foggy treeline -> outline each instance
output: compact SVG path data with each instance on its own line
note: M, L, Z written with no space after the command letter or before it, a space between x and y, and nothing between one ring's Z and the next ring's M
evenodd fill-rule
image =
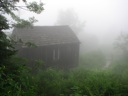
M86 29L86 21L81 21L79 18L78 14L72 9L69 9L65 10L60 10L58 14L57 20L55 24L56 25L69 25L75 33L79 39L80 41L80 63L83 58L84 62L83 60L82 62L86 63L85 62L89 63L87 65L93 66L97 66L98 69L98 65L95 65L99 63L101 63L102 64L98 64L104 68L109 67L112 62L122 56L125 52L123 54L124 49L120 48L121 46L125 46L126 48L127 44L125 45L124 42L126 43L127 41L127 36L126 32L122 32L121 30L118 32L112 32L114 30L110 30L111 32L111 34L109 31L108 34L103 32L100 34L98 34L102 36L100 37L98 37L98 35L90 33ZM120 44L119 46L119 43L122 43L122 45ZM85 57L87 58L85 60L85 58L82 57ZM93 60L94 59L94 62L92 62ZM95 59L96 59L98 60L95 61ZM92 65L90 64L91 62L92 64ZM90 58L90 63L89 61ZM85 67L87 67L86 65ZM123 39L125 40L122 40Z

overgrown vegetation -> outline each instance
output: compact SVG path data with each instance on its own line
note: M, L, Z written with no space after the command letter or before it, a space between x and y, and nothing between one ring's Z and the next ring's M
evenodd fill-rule
M105 71L93 71L78 69L73 70L69 72L64 72L51 69L48 69L44 71L40 73L41 74L37 76L37 94L40 96L76 96L127 96L128 94L128 82L127 84L128 77L122 78L121 79L122 75L120 74L115 74L111 72Z
M16 50L13 46L13 42L10 41L12 40L8 38L4 32L4 30L10 29L11 28L15 26L16 27L20 27L31 26L36 20L33 18L28 19L30 20L25 20L21 19L17 16L15 15L15 11L18 11L18 7L19 9L20 7L14 5L20 0L0 0L0 96L34 96L36 95L34 89L35 91L35 84L33 81L32 74L30 77L30 75L27 68L26 67L24 62L23 62L24 60L15 56L16 54ZM42 4L37 5L36 1L30 4L27 3L26 0L23 0L24 3L25 1L26 7L30 10L28 11L32 11L36 13L40 13L43 9ZM6 17L6 15L10 15L13 20L14 23L13 24L8 21Z
M104 67L106 64L106 57L105 56L101 50L94 50L96 51L92 51L88 52L80 57L80 67L83 67L88 70L98 70L104 68Z
M122 37L121 38L126 42L119 44L118 42L118 47L120 47L123 52L120 59L113 60L111 65L108 69L103 69L104 64L106 64L106 60L105 57L103 53L99 51L91 52L83 56L80 60L81 65L77 68L66 71L59 70L51 68L41 70L43 69L38 68L43 62L38 60L37 65L34 70L36 69L36 74L32 74L32 69L25 66L27 62L26 63L24 58L20 58L16 56L16 51L12 44L11 40L7 38L8 37L4 34L3 30L9 29L13 25L9 25L7 20L4 15L6 13L11 15L12 17L17 23L13 24L14 25L18 27L25 27L21 25L31 25L31 23L34 23L35 19L30 19L30 21L25 21L15 16L12 11L16 11L18 9L14 6L14 2L18 2L20 0L9 0L0 0L0 14L0 27L0 96L128 96L128 70L127 52L128 54L127 47L127 42L128 36ZM35 4L37 3L32 3L27 5L30 11L36 11L34 12L39 13L43 10L41 3L40 7Z

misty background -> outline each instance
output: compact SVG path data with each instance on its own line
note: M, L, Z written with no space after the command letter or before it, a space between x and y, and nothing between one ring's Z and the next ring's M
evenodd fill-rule
M76 34L80 41L81 42L80 47L80 54L83 54L94 51L101 51L106 55L107 59L109 59L113 57L113 53L114 54L119 50L115 49L115 44L117 40L117 38L121 35L119 34L124 34L128 33L128 27L127 29L128 23L128 0L81 0L36 0L37 2L41 2L42 1L44 4L44 11L40 14L39 15L29 12L26 10L22 9L21 8L19 12L15 13L22 18L27 19L27 17L34 16L38 21L39 22L35 23L35 26L52 26L65 25L69 25ZM23 3L24 2L20 1L19 6L23 5ZM26 2L33 1L35 0L29 0Z

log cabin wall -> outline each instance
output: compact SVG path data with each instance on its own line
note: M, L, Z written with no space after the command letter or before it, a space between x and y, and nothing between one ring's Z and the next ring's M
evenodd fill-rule
M28 59L32 62L30 63L35 63L33 62L37 60L41 60L43 61L45 66L50 67L65 68L71 68L77 66L79 61L79 43L71 43L69 44L60 44L52 45L44 46L40 46L32 48L20 48L19 52L18 53L19 55ZM29 64L32 66L33 66L33 64Z

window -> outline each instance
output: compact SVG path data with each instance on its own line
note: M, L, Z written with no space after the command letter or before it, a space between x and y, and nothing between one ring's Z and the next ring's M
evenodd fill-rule
M55 50L54 48L53 53L53 60L59 60L60 58L60 50L59 49Z
M53 50L53 60L55 60L55 50Z
M60 50L58 49L57 59L59 60L60 58Z

